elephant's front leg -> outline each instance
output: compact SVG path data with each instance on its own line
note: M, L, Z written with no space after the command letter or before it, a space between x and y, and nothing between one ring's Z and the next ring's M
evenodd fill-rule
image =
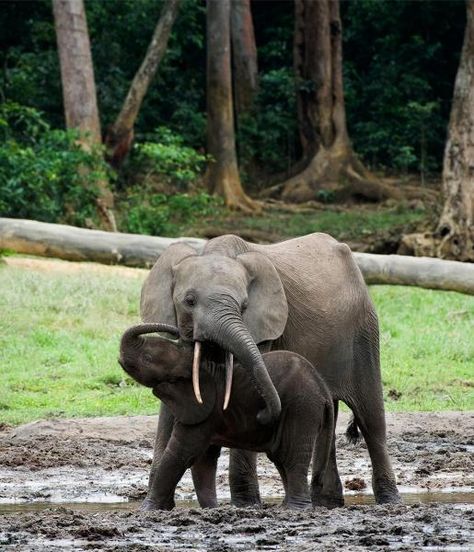
M159 508L153 502L152 497L155 493L153 488L157 481L156 472L172 434L174 422L174 418L169 408L162 402L161 404L156 437L154 446L153 459L149 477L147 497L145 499L141 507L142 510L154 510ZM174 506L174 500L172 499L170 503L161 509L172 509Z
M157 509L169 510L175 506L174 496L176 487L187 468L191 466L197 458L205 452L209 445L209 436L202 431L202 429L175 423L171 437L150 478L150 487L148 496L149 504L148 510Z
M221 447L212 445L205 452L201 457L196 460L191 469L195 489L199 503L202 508L210 508L217 507L216 484L216 479L217 461L220 455Z
M230 453L229 472L229 480L231 495L231 502L234 506L241 507L248 507L257 505L261 505L256 466L257 458L257 453L251 451L231 449Z

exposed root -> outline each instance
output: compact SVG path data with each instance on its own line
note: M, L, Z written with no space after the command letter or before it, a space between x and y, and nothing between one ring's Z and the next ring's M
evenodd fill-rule
M443 227L435 232L416 233L403 236L398 252L398 254L431 257L468 262L474 262L474 229L468 229L464 232L456 231L449 231L444 235L442 235Z
M346 147L334 147L330 149L321 148L308 165L302 172L283 183L267 190L267 197L271 197L281 188L281 198L285 201L299 203L315 200L322 192L332 192L344 196L356 196L365 198L370 201L382 201L388 199L402 199L400 190L386 183L379 181L363 166L350 149Z

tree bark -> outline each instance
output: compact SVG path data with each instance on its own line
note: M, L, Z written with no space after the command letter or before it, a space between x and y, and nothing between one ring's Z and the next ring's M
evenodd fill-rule
M463 46L458 70L456 78L443 165L443 194L445 202L442 214L436 232L441 239L437 249L437 256L447 258L474 262L474 0L468 0L466 5L467 9L467 19Z
M208 186L210 192L222 196L228 207L250 212L258 209L258 205L246 195L241 184L236 156L231 75L230 46L230 0L208 0L207 5L207 136L208 152L212 158L208 166L206 178Z
M166 0L144 59L132 82L120 112L115 121L108 130L105 142L107 149L107 157L114 167L119 167L130 150L134 137L133 129L144 97L156 73L167 47L172 27L176 18L181 0Z
M166 238L129 234L112 233L27 220L0 218L0 249L10 249L20 253L49 257L55 257L73 261L91 261L106 264L118 264L135 267L151 267L163 251L170 245L178 241L184 242L194 248L199 253L204 247L206 240L194 238ZM362 253L353 253L355 259L367 284L381 284L408 285L431 289L449 290L474 295L474 264L426 258L417 258L395 255L381 255Z
M84 149L88 150L102 144L100 122L97 101L92 59L86 17L83 0L53 0L53 9L60 62L66 125L67 129L77 129L80 133L80 143ZM117 230L113 213L113 195L106 180L98 181L99 193L97 204L99 216L106 228Z
M443 182L442 186L444 206L437 228L433 233L415 234L405 235L402 241L402 250L419 256L424 255L474 262L474 0L466 0L467 18L463 46L456 77L443 164Z
M258 89L258 76L257 53L251 9L250 4L250 0L231 0L231 25L233 69L235 101L235 108L238 117L245 113L251 112Z
M342 29L339 11L339 0L295 0L294 63L294 68L297 85L297 110L302 153L302 159L297 165L301 172L282 184L282 198L287 201L304 202L315 198L319 190L333 190L341 187L341 181L348 181L352 192L374 200L384 199L388 197L399 197L398 193L389 186L376 182L354 154L347 130L344 101L342 67Z

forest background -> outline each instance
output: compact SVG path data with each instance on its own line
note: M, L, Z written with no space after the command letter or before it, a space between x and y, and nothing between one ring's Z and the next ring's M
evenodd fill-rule
M0 101L0 216L96 227L95 187L83 185L84 176L80 168L86 165L90 182L108 180L114 196L118 230L172 236L189 234L207 237L238 228L243 236L266 241L317 230L328 231L363 251L396 252L402 234L432 226L439 216L440 204L428 192L438 192L447 128L466 21L464 1L395 2L384 0L356 0L340 3L342 25L344 92L349 135L358 158L377 177L389 178L395 188L415 184L428 191L406 200L385 198L382 204L364 196L338 197L330 187L318 189L313 202L303 208L289 209L278 203L258 215L230 212L220 198L208 194L203 177L209 158L206 148L206 2L182 0L163 59L147 92L135 124L133 148L119 166L109 166L100 150L86 151L78 147L75 132L65 130L61 77L52 6L50 1L6 2L0 14L1 46ZM293 1L253 1L251 5L258 61L258 87L251 112L235 117L237 153L241 180L247 193L255 198L292 175L302 155L297 113L297 88L306 85L295 78L293 52L295 21ZM120 110L131 81L143 59L164 3L156 0L123 0L119 2L85 1L102 130L105 134Z

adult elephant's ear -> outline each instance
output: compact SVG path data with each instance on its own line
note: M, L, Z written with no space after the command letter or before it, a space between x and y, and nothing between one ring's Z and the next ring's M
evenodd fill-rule
M243 314L243 319L256 344L269 340L274 340L281 336L287 323L288 313L288 306L287 301L281 280L275 268L269 259L261 253L255 252L249 252L238 256L237 260L243 264L249 276L248 295L248 305Z
M176 325L177 322L172 295L173 278L172 275L172 268L185 258L197 254L195 250L189 246L183 243L178 243L170 246L162 253L151 270L142 287L141 296L140 311L143 322L160 322L166 324Z

